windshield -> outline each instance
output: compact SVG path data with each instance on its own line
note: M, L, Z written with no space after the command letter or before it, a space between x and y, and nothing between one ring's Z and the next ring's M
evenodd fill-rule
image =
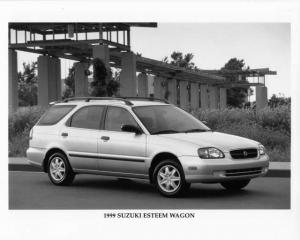
M191 115L180 109L172 105L157 105L155 106L141 106L133 107L133 110L143 124L151 134L167 134L187 132L199 132L210 131L210 129L198 120Z

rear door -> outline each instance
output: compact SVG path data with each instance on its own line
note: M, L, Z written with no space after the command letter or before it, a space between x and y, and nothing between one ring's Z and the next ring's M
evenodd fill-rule
M146 174L145 167L146 136L144 133L138 134L122 131L121 127L126 124L138 126L138 125L131 113L125 108L113 106L108 106L104 124L104 130L101 131L99 138L99 154L100 152L99 170L120 173L125 173L142 175Z
M73 169L84 170L97 170L98 168L97 157L98 159L98 142L100 131L100 124L104 114L105 106L93 105L89 105L81 108L73 114L67 123L68 126L64 128L61 134L64 139L64 142L67 149L71 165L72 165Z

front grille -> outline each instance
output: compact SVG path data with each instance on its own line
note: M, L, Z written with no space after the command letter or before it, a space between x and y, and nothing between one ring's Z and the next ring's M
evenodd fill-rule
M241 149L230 151L231 157L234 159L241 159L252 158L256 158L258 156L258 152L257 149L253 148L248 148L250 149Z
M258 174L262 173L262 168L258 167L260 168L252 168L240 169L226 170L225 172L225 176L243 176L247 175Z

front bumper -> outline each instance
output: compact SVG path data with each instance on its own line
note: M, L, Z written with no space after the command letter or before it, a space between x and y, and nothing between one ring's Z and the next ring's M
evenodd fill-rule
M201 159L195 156L183 156L179 158L182 165L185 176L186 181L191 183L196 182L213 183L236 180L248 179L263 176L268 172L269 162L269 158L266 154L258 158L246 159L233 159L229 158L217 159Z

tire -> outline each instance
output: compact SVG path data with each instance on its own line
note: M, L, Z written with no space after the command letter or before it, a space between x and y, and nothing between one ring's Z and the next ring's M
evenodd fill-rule
M67 157L63 154L59 152L56 152L50 156L48 160L47 169L48 175L52 183L60 186L69 185L73 182L75 175L68 161Z
M160 193L161 194L166 197L175 197L182 196L188 189L190 185L190 184L185 181L185 178L184 173L180 164L174 160L164 160L158 164L155 168L153 174L153 182Z
M240 180L234 181L222 182L220 183L225 189L233 191L241 190L242 189L248 185L250 181L250 179L245 179L247 180Z

